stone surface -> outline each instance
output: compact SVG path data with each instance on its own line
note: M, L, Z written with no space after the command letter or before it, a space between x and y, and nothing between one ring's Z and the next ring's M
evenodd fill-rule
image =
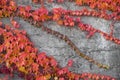
M21 24L21 28L22 30L26 30L28 35L30 38L30 39L35 45L39 50L39 51L43 51L47 53L47 55L51 55L55 57L61 66L64 67L69 59L73 59L74 63L70 70L77 73L87 72L98 73L112 76L116 78L118 78L118 80L120 80L120 45L116 45L116 44L110 41L105 40L103 37L98 34L96 34L90 39L86 39L86 33L81 31L76 28L71 29L63 27L58 25L54 22L51 21L44 23L44 25L54 30L64 34L68 36L82 52L96 60L104 64L110 65L112 67L108 70L101 69L85 60L79 56L63 41L59 39L54 36L42 31L41 29L33 27L33 26L26 22L22 19L18 19L20 24ZM108 33L109 33L109 25L111 22L112 21L107 21L102 19L90 17L82 17L82 22L83 20L85 24L86 23L93 25L96 28ZM83 7L79 7L77 6L73 3L66 3L68 2L61 4L51 3L53 4L45 3L45 6L50 10L53 8L57 7L61 7L65 9L70 9L75 10L83 8L84 6ZM18 0L16 1L20 4L18 5L31 5L33 9L36 9L40 7L40 4L37 4L37 5L31 2L31 0ZM120 39L120 34L119 36L120 30L120 22L119 22L115 24L114 36ZM7 19L3 19L4 23L9 23L9 20ZM19 80L17 79L16 79L14 80Z

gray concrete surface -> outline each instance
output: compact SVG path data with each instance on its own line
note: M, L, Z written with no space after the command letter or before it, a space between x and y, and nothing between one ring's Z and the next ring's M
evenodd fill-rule
M19 19L19 23L21 24L21 29L26 30L31 40L39 50L39 51L43 51L47 53L47 55L51 55L55 57L61 66L64 67L69 59L73 59L74 62L72 68L71 66L70 70L77 73L87 72L98 73L112 76L116 78L118 78L118 80L120 80L120 45L116 45L116 44L110 41L105 40L103 37L98 34L96 34L90 39L86 39L86 33L79 30L77 28L69 29L58 25L54 22L50 21L45 23L44 25L45 25L52 29L60 32L68 36L76 45L81 51L82 52L90 56L94 59L104 64L110 65L112 68L108 70L101 69L85 60L79 56L63 41L57 38L52 35L48 34L47 33L42 31L41 29L33 27L33 26L26 22L21 19ZM84 23L88 23L92 25L96 28L106 32L109 33L109 25L111 21L107 21L102 19L90 17L82 17L82 21L84 21ZM52 4L45 3L45 6L50 10L53 8L57 7L61 7L65 9L70 9L75 10L80 9L82 8L77 6L73 3L69 3L59 4L52 3ZM39 8L40 4L36 4L38 5L32 3L31 0L18 0L19 5L31 5L33 9L35 9ZM120 39L120 22L119 22L115 24L114 36ZM8 23L10 21L7 19L3 19L4 23ZM18 77L17 79L14 80L18 80Z

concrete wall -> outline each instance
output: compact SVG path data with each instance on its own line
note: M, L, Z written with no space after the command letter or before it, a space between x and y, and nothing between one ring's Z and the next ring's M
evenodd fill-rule
M112 76L120 79L120 45L116 45L116 44L110 41L105 40L103 37L98 34L96 34L90 39L86 39L86 32L82 32L82 31L77 29L76 27L72 29L66 28L58 25L54 22L50 21L43 24L50 28L54 30L58 31L68 36L76 45L81 51L82 52L96 60L104 64L110 65L112 67L108 70L101 69L85 60L79 56L63 41L59 39L54 36L42 31L41 29L33 27L33 26L21 19L19 19L19 23L21 24L21 29L26 30L31 40L39 50L39 51L43 51L47 53L47 55L51 55L55 57L61 66L64 67L69 59L73 59L74 63L72 67L69 69L72 71L78 73L86 72L99 73ZM106 32L109 33L109 25L111 22L112 21L107 21L102 19L90 17L82 17L82 22L83 20L85 24L86 23L93 25L96 28ZM68 2L61 4L52 3L52 4L45 3L45 6L50 10L53 8L57 7L61 7L65 9L69 9L76 10L83 8L83 7L76 6L74 3L66 3ZM40 4L36 4L38 5L32 3L31 0L18 0L16 1L20 4L18 5L31 5L33 9L35 9L39 8ZM120 39L120 22L115 24L114 32L114 36ZM4 22L7 23L9 22L8 19L3 19Z

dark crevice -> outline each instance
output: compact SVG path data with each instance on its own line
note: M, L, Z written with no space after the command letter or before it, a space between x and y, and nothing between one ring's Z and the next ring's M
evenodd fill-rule
M7 50L4 50L0 53L6 54L7 52Z
M4 42L4 36L2 35L0 35L0 44L1 46Z

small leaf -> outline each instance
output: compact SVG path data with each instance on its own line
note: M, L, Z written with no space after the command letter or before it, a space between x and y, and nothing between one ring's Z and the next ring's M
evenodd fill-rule
M19 67L19 69L20 71L25 73L26 75L28 73L25 68L26 67L21 67L23 66Z
M20 25L17 21L13 20L12 19L11 23L15 28L19 28L20 26Z
M67 66L70 67L73 65L73 60L70 59L68 62Z

